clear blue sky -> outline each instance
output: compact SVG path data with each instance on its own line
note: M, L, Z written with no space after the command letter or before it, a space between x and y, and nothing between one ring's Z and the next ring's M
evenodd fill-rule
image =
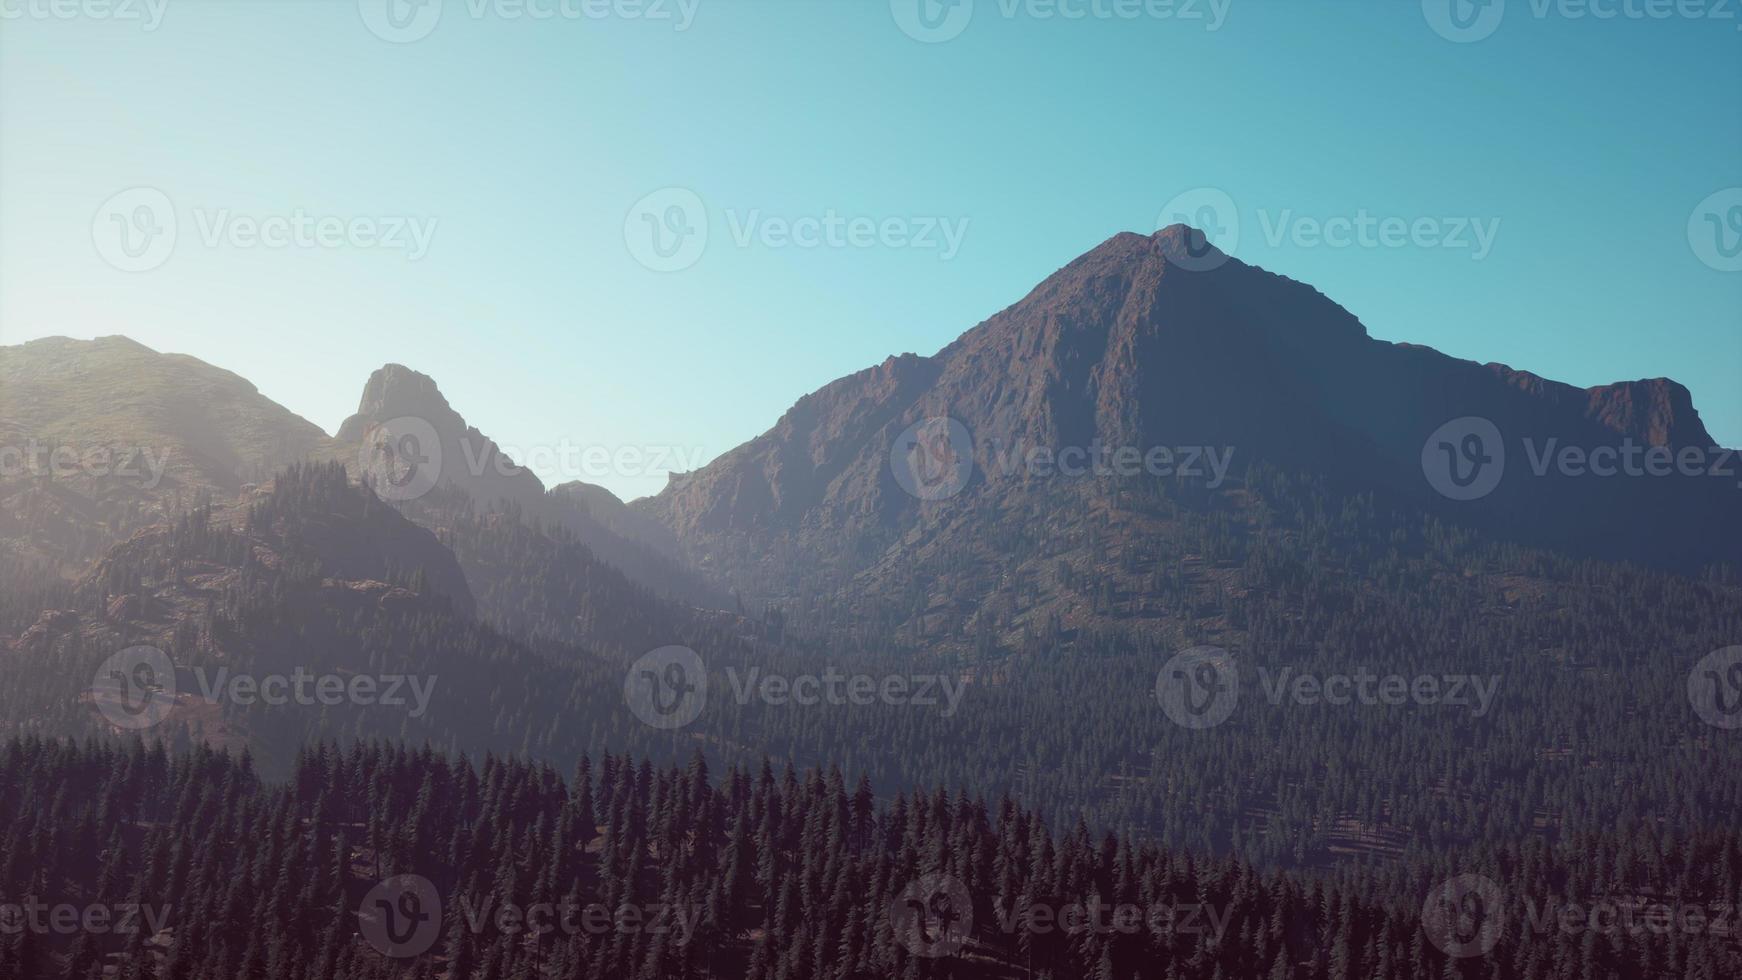
M331 431L353 409L368 372L387 361L403 362L435 376L456 408L508 446L678 446L712 457L767 428L799 395L895 352L930 353L1120 229L1152 231L1164 203L1187 189L1219 188L1237 207L1235 255L1310 283L1357 314L1377 337L1428 344L1462 357L1496 360L1580 385L1669 375L1687 384L1714 435L1742 445L1742 274L1711 268L1691 245L1688 222L1704 198L1742 183L1742 21L1583 17L1514 0L1485 40L1455 44L1435 31L1419 2L1232 2L1212 32L1204 19L1046 16L1047 1L978 0L967 22L943 21L950 39L922 44L900 27L888 0L700 0L686 31L674 19L513 18L519 0L449 0L427 37L389 44L366 25L381 21L355 0L169 0L154 31L146 22L55 18L30 5L48 0L0 0L0 341L125 333L157 349L189 353L249 377L268 395ZM427 253L413 261L403 248L207 245L207 227L301 212L312 217L436 219ZM156 187L173 203L179 233L167 261L146 273L113 269L94 244L93 223L112 194ZM767 218L870 218L918 233L914 218L968 222L958 250L895 246L793 248L765 238ZM637 201L671 186L689 189L704 203L708 246L688 269L658 273L629 248ZM1312 221L1365 214L1414 222L1451 236L1458 225L1445 219L1499 222L1490 248L1330 246L1312 240ZM580 474L633 497L664 482L655 474ZM755 220L761 230L741 247L734 227Z

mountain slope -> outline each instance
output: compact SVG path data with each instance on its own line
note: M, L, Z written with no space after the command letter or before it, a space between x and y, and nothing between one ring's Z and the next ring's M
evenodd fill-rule
M511 513L518 519L564 528L597 558L648 589L688 602L719 606L725 600L674 559L675 540L660 524L632 511L605 489L574 481L547 491L539 477L519 464L451 407L432 378L402 365L388 364L373 373L366 384L357 411L341 425L336 438L387 497L401 504L414 519L436 528L450 528L469 511ZM381 486L383 479L402 481L397 485Z
M1582 390L1498 365L1477 365L1421 347L1374 341L1355 317L1310 287L1226 257L1193 266L1169 260L1202 239L1182 225L1147 236L1122 233L1067 265L1024 297L931 357L898 356L804 396L770 430L636 506L674 530L688 559L747 595L772 596L927 593L937 602L951 585L916 573L929 553L997 562L1006 579L1023 573L1023 556L997 543L1018 521L1071 521L1072 509L1142 537L1157 534L1158 496L1226 512L1230 520L1257 520L1243 483L1254 464L1322 478L1333 491L1363 493L1496 535L1577 555L1637 560L1684 570L1742 555L1742 512L1733 477L1599 478L1533 470L1532 461L1568 446L1707 450L1713 445L1684 387L1660 378ZM1505 475L1486 497L1460 502L1440 494L1423 464L1424 449L1442 425L1468 415L1490 420L1506 445ZM902 489L891 459L914 425L944 417L958 421L971 444L972 470L957 492L925 501ZM1207 464L1196 477L1154 473L1144 461L1132 475L1071 477L1047 461L1069 447L1146 455L1159 448L1174 451L1174 471L1185 467L1184 449L1202 448L1228 461L1224 480ZM1063 555L1080 566L1093 565L1093 554Z
M317 427L266 398L246 379L186 355L160 353L121 336L85 341L54 337L0 349L0 444L8 455L0 467L0 549L17 559L50 562L69 574L135 529L157 519L177 504L190 507L201 494L233 497L245 485L267 479L278 467L331 450L332 440Z

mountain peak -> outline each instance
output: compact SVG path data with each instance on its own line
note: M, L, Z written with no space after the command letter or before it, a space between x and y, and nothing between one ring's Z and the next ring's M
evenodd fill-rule
M1611 430L1655 446L1712 448L1717 445L1701 420L1688 389L1674 380L1662 377L1597 386L1587 389L1589 404L1587 415Z
M129 354L158 355L157 351L127 336L117 334L85 339L80 339L62 335L54 335L35 338L7 348L35 357L50 356L83 357L93 356Z
M1188 271L1207 271L1225 264L1231 257L1217 247L1205 231L1185 223L1173 223L1148 234L1130 231L1119 232L1067 265L1064 271L1081 264L1098 265L1105 262L1143 263L1161 259Z
M370 375L360 399L358 411L342 423L336 437L342 443L357 445L365 441L373 427L396 420L414 419L437 439L436 471L441 481L460 488L483 505L505 500L523 507L536 507L544 494L543 484L532 472L513 462L496 443L466 421L448 402L432 377L397 363L388 363Z
M1424 440L1454 419L1481 417L1511 439L1590 449L1630 440L1654 446L1712 447L1685 388L1663 378L1582 389L1509 368L1454 359L1429 348L1376 341L1355 316L1311 286L1226 256L1193 225L1172 224L1147 235L1122 231L1066 263L1015 303L977 324L930 358L891 358L802 396L770 430L671 484L639 508L661 520L697 563L733 556L797 555L795 566L750 557L726 572L733 585L751 594L814 588L824 571L859 590L870 575L888 575L899 595L914 585L879 563L894 541L923 540L943 513L989 534L998 521L1024 514L1030 493L1082 494L1087 506L1115 506L1087 482L1035 478L1011 461L1033 448L1056 454L1100 445L1147 453L1161 446L1227 450L1234 480L1258 460L1277 471L1314 474L1334 487L1372 489L1403 505L1439 512L1447 503L1424 469ZM1509 478L1491 500L1453 513L1511 539L1681 567L1731 553L1710 529L1735 527L1734 513L1712 498L1716 488L1673 482ZM901 432L940 416L954 421L973 457L957 501L938 507L902 487L890 461ZM1629 536L1612 531L1620 514L1676 510L1676 525Z
M398 363L388 363L372 373L364 388L357 414L381 419L401 416L444 417L454 413L432 377Z

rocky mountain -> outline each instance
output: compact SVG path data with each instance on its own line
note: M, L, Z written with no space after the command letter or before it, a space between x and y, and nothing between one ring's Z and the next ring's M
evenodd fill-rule
M1737 637L1742 581L1733 566L1685 575L1520 546L1511 525L1435 490L1422 460L1473 431L1430 439L1446 413L1484 413L1513 440L1539 422L1560 438L1690 440L1704 435L1681 389L1651 381L1588 392L1369 338L1353 318L1308 289L1254 269L1180 270L1167 237L1121 236L933 358L901 357L804 398L770 433L626 513L666 521L678 547L748 593L744 615L687 609L602 560L559 512L624 521L614 502L579 486L530 496L530 473L469 485L439 478L412 495L432 456L477 435L424 378L383 379L334 452L354 468L380 462L386 501L334 464L293 468L215 508L190 507L119 543L72 589L0 589L0 713L18 733L112 735L109 659L141 642L161 648L181 685L176 708L149 736L252 748L263 771L286 772L305 740L390 738L451 752L517 754L562 766L603 746L679 763L698 747L729 764L828 761L897 791L937 782L1026 798L1056 826L1106 826L1166 844L1302 867L1533 837L1573 842L1627 814L1661 814L1666 836L1720 824L1742 799L1734 742L1714 738L1687 700L1689 671ZM1257 694L1283 670L1330 677L1355 670L1482 679L1489 694L1450 712L1309 711ZM220 671L259 678L295 673L440 679L425 712L373 705L276 705L199 691ZM1214 739L1176 722L1156 693L1170 654L1210 643L1230 652L1250 693ZM625 694L650 650L686 646L700 659L705 709L679 732L650 721ZM807 676L935 680L923 703L792 702L756 680ZM1063 449L1118 438L1169 449L1170 475L1062 473ZM1581 482L1524 486L1565 506ZM1672 528L1679 516L1615 509L1638 524ZM1521 457L1509 444L1505 494ZM489 458L476 442L458 457Z
M108 546L178 507L190 507L202 496L234 497L248 484L264 481L282 465L331 452L332 440L322 430L273 402L242 377L185 355L157 352L123 336L83 341L54 336L0 349L0 552L15 561L44 562L64 574L75 574Z
M388 364L375 371L366 382L357 412L342 423L335 437L348 446L368 447L370 460L378 460L381 453L418 454L409 464L409 483L384 489L387 498L414 499L441 482L461 490L481 508L509 506L538 508L546 492L539 478L513 460L450 406L431 377L398 364Z
M629 505L605 487L576 480L563 483L551 488L550 495L583 508L592 519L619 537L649 546L661 554L674 555L677 551L677 539L670 529Z
M675 560L676 538L662 525L630 509L604 488L574 481L547 491L539 477L519 464L451 407L432 378L402 365L388 364L373 373L365 386L357 412L342 424L336 436L358 469L383 497L401 504L416 519L436 528L451 527L465 510L511 512L518 519L563 528L596 557L647 588L692 603L721 606L726 599Z
M1360 495L1500 537L1582 556L1633 560L1684 570L1742 558L1742 465L1714 447L1684 387L1661 378L1581 390L1500 365L1460 361L1425 347L1374 340L1355 316L1309 286L1221 255L1190 227L1174 226L1150 236L1122 233L1082 256L933 356L896 356L801 398L770 430L636 505L676 533L686 558L745 594L811 603L820 596L900 596L910 612L967 603L963 621L987 605L978 592L1047 591L1057 584L1054 562L1091 574L1105 558L1091 544L1165 537L1165 510L1181 504L1220 511L1236 522L1262 520L1247 491L1254 466L1312 477L1336 492ZM1018 546L1036 521L1049 529L1038 557ZM1073 544L1056 543L1091 513ZM1646 467L1677 459L1669 474ZM1729 461L1729 479L1707 475Z
M201 507L171 522L147 528L112 549L81 578L59 607L44 610L22 629L9 595L0 652L9 723L18 728L81 737L132 728L149 737L251 749L265 771L284 772L302 741L312 737L402 737L446 745L494 745L500 750L525 749L528 730L541 729L556 745L573 746L573 733L552 734L554 720L570 709L597 718L610 702L612 670L577 650L559 666L474 618L475 602L457 559L434 535L350 480L340 463L291 466L248 502L223 508ZM175 679L163 708L133 725L104 701L104 663L142 645L159 650ZM393 700L349 697L319 703L278 701L225 687L226 678L300 677L334 676L348 686L358 676L398 685ZM424 684L428 704L411 702L409 683Z
M369 377L357 410L334 437L274 402L240 376L186 355L159 353L123 336L84 341L51 337L0 350L0 569L21 579L78 578L111 547L143 528L164 524L207 501L224 508L250 499L280 468L297 462L344 460L354 473L385 463L383 452L428 451L433 465L402 467L398 476L432 477L428 484L374 485L384 498L433 527L446 526L457 510L511 511L519 518L566 529L599 559L649 589L703 604L722 605L727 601L675 560L676 540L661 524L630 510L605 489L576 482L552 493L451 407L432 378L398 364L388 364Z

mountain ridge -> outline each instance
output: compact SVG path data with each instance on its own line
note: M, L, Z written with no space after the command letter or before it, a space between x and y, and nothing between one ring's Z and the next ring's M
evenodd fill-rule
M818 590L922 592L937 584L872 574L974 508L989 508L971 535L990 537L1036 488L1035 473L998 456L1018 449L1222 447L1234 457L1232 487L1254 462L1323 476L1347 493L1378 493L1387 501L1524 543L1692 570L1708 560L1737 560L1738 498L1695 480L1596 481L1551 472L1533 480L1522 451L1486 500L1450 500L1424 470L1425 446L1438 428L1466 417L1491 420L1505 444L1599 446L1631 441L1645 447L1716 449L1685 387L1666 378L1623 381L1581 389L1506 366L1458 359L1425 346L1376 340L1358 318L1312 286L1221 254L1192 229L1176 224L1148 236L1123 231L1077 258L931 356L904 354L827 383L796 401L770 429L632 505L674 530L689 561L746 594L797 595L809 590L810 574L764 575L766 568L793 559L824 576ZM970 476L943 500L922 500L902 491L892 462L897 436L929 420L947 419L967 432ZM1113 490L1053 487L1081 506L1100 506Z

